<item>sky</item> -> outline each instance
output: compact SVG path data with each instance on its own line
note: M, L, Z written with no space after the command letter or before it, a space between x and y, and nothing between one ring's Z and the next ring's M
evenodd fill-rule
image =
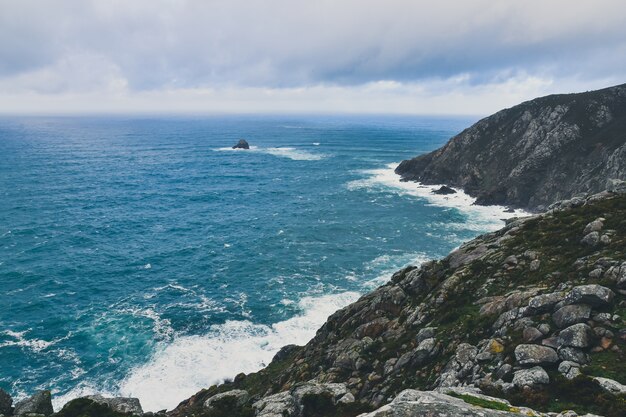
M0 0L0 113L346 113L449 114L483 115L541 95L590 90L626 82L626 2L622 0L429 0L224 0Z

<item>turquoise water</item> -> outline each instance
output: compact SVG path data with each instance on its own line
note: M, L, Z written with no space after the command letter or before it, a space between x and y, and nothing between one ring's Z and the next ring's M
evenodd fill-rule
M434 199L414 184L397 184L390 164L435 148L474 121L470 119L387 117L39 118L0 118L0 386L18 397L40 388L53 388L56 407L72 397L93 392L139 396L146 410L170 408L202 387L263 366L284 343L305 343L329 314L389 278L389 274L403 265L443 256L466 239L499 226L502 213L470 207L464 199L455 202ZM255 147L249 151L234 151L227 148L243 136Z

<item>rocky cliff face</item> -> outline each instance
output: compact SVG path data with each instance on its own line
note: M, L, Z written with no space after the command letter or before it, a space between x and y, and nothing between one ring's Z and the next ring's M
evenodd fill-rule
M170 413L171 417L232 415L272 417L297 416L354 416L367 411L366 417L438 415L512 415L525 406L546 411L576 410L611 416L626 416L626 289L626 194L604 192L590 197L562 202L546 213L512 221L502 230L476 238L441 260L397 271L388 283L331 316L306 347L289 346L282 350L267 368L255 374L237 376L234 381L199 392ZM544 415L537 411L523 409L526 415Z
M443 147L433 152L402 162L395 171L404 179L429 184L446 184L462 188L477 199L478 204L500 204L540 211L557 201L571 198L581 193L596 193L604 190L608 179L626 180L626 84L596 91L577 94L553 95L526 102L483 119L454 137Z

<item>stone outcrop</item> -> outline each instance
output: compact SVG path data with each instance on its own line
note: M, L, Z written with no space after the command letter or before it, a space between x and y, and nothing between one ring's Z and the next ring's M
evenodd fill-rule
M478 122L454 137L440 149L402 162L395 171L405 180L420 182L424 184L444 184L462 188L477 199L478 204L495 204L515 206L538 211L548 208L554 202L573 198L583 194L600 192L608 188L620 192L626 176L626 84L600 90L576 94L554 95L535 99L501 111Z
M232 146L232 149L250 149L250 147L248 143L245 139L240 139L236 145Z
M16 403L14 410L13 415L18 416L33 414L37 414L47 416L51 415L53 413L53 409L51 401L51 392L46 390L37 393L30 397Z

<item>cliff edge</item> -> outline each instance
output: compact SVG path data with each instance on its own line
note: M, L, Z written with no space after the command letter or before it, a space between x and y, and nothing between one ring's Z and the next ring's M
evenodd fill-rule
M406 181L420 181L424 184L445 184L462 188L469 194L477 198L477 204L488 205L494 204L511 206L540 212L554 202L571 198L580 194L596 193L606 189L608 179L626 180L626 84L584 93L551 95L528 101L483 119L452 138L440 149L402 162L395 171Z

